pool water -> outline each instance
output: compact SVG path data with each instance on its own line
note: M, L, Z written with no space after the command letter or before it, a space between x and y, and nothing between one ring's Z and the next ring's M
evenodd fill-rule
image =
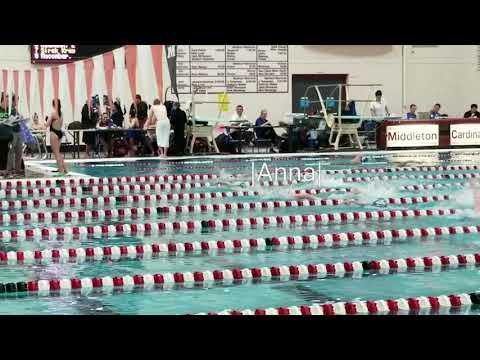
M417 179L379 180L363 184L345 182L344 178L392 175L480 174L480 170L436 170L416 169L400 172L325 175L323 171L359 168L376 168L389 169L400 166L469 165L480 164L480 153L472 151L450 153L392 154L373 158L362 164L352 164L352 156L300 156L279 158L233 159L205 159L178 161L148 159L136 161L101 161L70 164L71 171L93 177L141 176L183 174L250 175L253 161L259 170L263 163L273 168L280 167L318 168L319 162L323 174L319 184L294 184L287 186L261 186L240 189L258 191L260 195L202 200L164 201L165 206L293 200L293 190L327 187L360 189L360 202L345 205L286 207L225 212L154 214L149 218L114 220L85 219L46 224L42 222L1 224L0 231L8 230L83 225L222 219L364 211L437 209L458 209L455 215L409 217L386 219L371 219L346 223L270 226L240 229L197 231L191 234L164 234L56 239L19 240L0 243L0 251L60 249L164 243L176 243L312 235L397 229L480 225L480 219L473 211L473 194L468 186L413 191L401 190L404 185L468 183L469 179ZM468 293L479 291L480 272L476 266L451 269L421 270L382 274L365 272L361 274L317 278L234 282L228 285L210 284L120 291L80 293L54 293L44 296L23 292L0 294L0 314L191 314L223 311L227 309L251 309L358 300L377 300ZM131 258L72 261L48 261L15 264L1 263L0 284L45 279L110 277L127 275L224 270L278 266L318 264L480 253L480 239L477 233L396 240L366 244L311 248L268 247L256 250L247 248L236 251L173 253ZM382 208L372 204L378 198L422 197L420 196L449 195L449 200L412 204L389 204ZM211 187L185 190L190 193L240 191L235 183L216 185L216 180L209 180ZM83 210L81 205L76 207L4 210L2 214ZM341 191L318 194L319 199L349 199L354 195ZM474 305L468 308L439 312L446 314L480 314L480 309ZM119 204L116 208L132 208L133 204ZM157 207L157 204L145 204L138 207ZM78 197L98 196L86 193Z

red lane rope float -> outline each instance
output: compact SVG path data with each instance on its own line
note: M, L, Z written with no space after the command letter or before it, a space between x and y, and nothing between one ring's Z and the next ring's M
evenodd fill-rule
M143 176L129 177L131 176L115 177L108 177L100 178L96 177L86 178L75 178L71 177L65 178L52 178L30 179L8 180L0 181L0 189L19 188L27 187L28 188L38 188L62 186L83 186L106 185L126 184L137 183L149 184L164 183L190 182L194 181L216 179L219 175L211 174L184 174L180 175L165 175Z
M78 186L71 187L67 186L57 187L47 187L44 189L14 189L0 190L0 197L16 197L20 196L24 197L29 196L36 197L51 196L74 195L90 194L95 196L99 194L134 194L155 193L167 191L182 191L192 189L217 188L221 185L205 182L203 183L176 183L154 184L136 184L118 185L86 186L82 187ZM271 181L269 182L257 182L257 185L266 186L289 186L299 183L296 181ZM232 184L232 186L237 186L252 187L252 182L241 182L237 184Z
M100 188L97 192L114 193L121 194L116 196L121 196L125 193L133 192L137 202L145 198L149 201L156 200L180 201L189 200L203 200L213 198L224 198L248 196L256 196L260 193L256 191L232 191L193 193L174 193L166 192L162 190L154 189L154 194L149 194L147 193L152 192L150 188L143 187L144 190L134 187L124 192L124 188L113 187L110 189L104 189ZM50 198L56 196L58 200L62 199L65 204L73 201L69 198L60 198L68 195L81 195L84 191L80 188L51 188L45 192L43 189L34 189L36 192L29 188L25 195L23 191L15 194L14 190L8 195L12 198L16 196L19 197L25 197L30 196L34 199L21 199L31 202L40 197ZM75 197L75 202L84 201L82 198ZM1 204L9 203L13 200L5 200ZM42 198L40 201L46 202ZM331 192L336 191L333 188ZM146 195L138 195L146 193ZM9 204L6 208L10 208Z
M468 187L470 183L463 183L457 182L455 183L444 183L426 184L412 185L408 185L400 186L400 190L411 191L425 190L438 189L447 189L455 187Z
M424 209L422 210L400 210L330 213L281 216L267 216L263 217L216 219L197 221L154 222L148 223L84 226L68 226L45 228L37 228L0 231L0 241L20 241L26 239L35 239L48 238L53 239L95 237L105 237L139 235L159 235L175 233L182 233L186 234L204 231L223 231L251 229L255 229L260 226L267 227L320 225L347 223L367 220L371 221L388 220L394 218L414 218L432 216L446 216L457 213L456 209Z
M388 180L411 179L418 179L435 180L442 179L440 180L455 179L467 179L476 178L480 177L480 174L476 173L466 173L464 174L453 174L415 175L392 175L378 176L356 177L347 177L343 178L343 182L368 182L382 180Z
M194 315L327 315L346 315L379 314L390 315L407 313L414 314L427 310L431 313L438 313L453 309L457 310L462 309L467 309L474 305L480 305L480 293L472 292L447 295L414 297L383 300L362 300L343 302L338 302L308 305L283 307L276 308L233 310L228 309L217 313L213 312L207 313L199 313Z
M345 232L298 236L286 236L266 238L187 242L181 243L160 243L95 247L79 248L60 248L40 250L22 250L5 252L0 250L0 262L8 264L57 261L82 262L86 260L102 261L106 259L118 260L127 258L148 257L163 254L176 255L200 253L204 255L210 255L214 252L229 253L239 252L243 250L256 251L266 251L266 249L281 251L285 249L292 250L314 249L350 246L356 246L376 244L380 243L386 245L394 241L400 241L410 239L421 239L447 235L452 236L480 232L480 225L471 226L412 228L357 232Z
M128 182L109 181L101 181L102 178L92 178L88 179L80 178L69 178L69 180L56 180L44 179L30 180L6 181L0 187L3 190L18 190L23 188L32 189L38 188L75 187L86 187L122 185L126 186L131 185L148 185L152 186L156 185L160 185L166 188L185 188L194 184L203 184L196 187L202 186L201 187L213 186L209 182L201 183L197 181L208 180L223 180L216 175L209 174L202 176L205 178L193 181L182 181L174 180L166 182L160 182L148 181L149 177L135 177L141 180ZM260 185L289 185L297 183L296 179L291 181L256 181ZM252 184L251 182L245 181L246 184ZM141 179L146 179L148 180L142 181ZM178 175L170 175L174 177ZM229 179L224 180L229 182ZM126 178L125 176L120 179Z
M87 197L79 198L75 197L67 198L38 199L8 200L0 201L0 210L44 208L82 207L89 208L108 206L114 206L118 204L133 204L154 203L168 201L184 201L201 200L199 201L221 198L226 198L250 196L257 196L260 194L255 191L235 191L231 192L187 193L174 193L150 195L131 195L111 196Z
M229 269L209 271L201 271L155 274L143 274L109 277L51 279L47 280L21 281L17 284L13 283L6 284L11 288L13 284L15 290L22 289L22 292L50 294L63 290L68 292L84 290L88 292L92 290L111 291L115 289L140 288L151 288L156 286L173 285L178 285L186 287L192 287L196 285L211 286L238 284L255 281L292 281L323 278L328 277L342 278L352 274L375 273L390 274L412 270L419 271L437 270L441 271L461 267L474 267L480 265L480 254L440 256L399 259L364 261L359 261L329 264L302 264L298 265L263 267L259 268Z
M133 194L139 194L164 191L178 191L182 190L206 188L215 186L207 182L203 183L182 183L150 184L134 184L120 185L88 186L72 186L51 187L41 188L21 188L0 190L0 196L5 197L31 196L32 197L57 196L68 195L77 195L88 194L97 195L100 193Z
M45 198L75 195L79 196L83 194L90 194L96 196L100 194L118 195L139 194L156 194L162 192L169 191L195 189L209 187L208 184L197 184L172 184L140 185L119 185L99 186L77 187L64 187L40 189L18 189L0 190L0 197L18 198L29 197L36 198L47 197ZM317 189L303 189L294 191L297 193L310 193L315 194L335 192L350 192L351 188L319 188ZM189 193L182 193L182 199L189 195ZM192 195L191 199L195 199ZM214 192L209 192L208 195ZM255 195L259 194L257 191Z
M266 210L270 209L304 207L340 206L351 203L347 200L341 199L320 199L322 200L284 201L271 201L243 203L209 204L204 205L174 206L160 208L162 213L195 213L218 212L228 212L238 210L259 210L261 209ZM387 198L386 202L392 205L397 204L416 204L450 200L448 195L438 195L440 196L425 197L413 197L391 198Z
M138 195L128 196L122 195L114 197L110 196L99 197L69 198L30 199L16 200L6 200L0 201L0 210L18 209L47 208L78 207L114 206L118 203L135 204L150 202L154 203L168 201L187 201L202 200L251 196L257 196L262 195L256 191L235 191L233 192L186 193L174 194ZM429 197L413 197L387 198L388 204L413 204L449 200L448 194ZM343 205L346 201L343 199L321 199L317 200L309 200L310 204L306 204L304 199L305 206L330 206ZM351 189L346 189L325 188L323 189L314 189L296 190L295 194L310 194L314 195L341 190L346 190L342 192L349 192ZM297 204L296 200L290 201L280 201L258 202L259 206L272 208L296 206L284 204ZM170 207L170 212L201 212L197 210L188 210L189 206L185 205L186 209L180 210ZM243 203L252 208L254 203ZM238 204L230 204L232 209ZM225 204L217 204L220 208ZM225 211L212 209L212 211Z
M119 220L131 218L137 219L154 218L159 214L194 214L217 213L229 213L237 211L249 211L268 210L303 207L323 207L338 206L349 204L348 201L341 199L324 199L320 200L280 201L247 202L191 205L137 208L125 208L100 210L79 210L48 212L35 212L4 214L0 213L0 224L22 223L50 223L54 222L59 223L75 221L102 220ZM431 197L395 198L390 198L386 199L388 204L416 204L442 201L450 199L448 195L440 195Z
M49 208L78 207L80 206L88 208L108 206L114 206L118 204L133 204L154 203L168 201L180 201L205 200L221 198L243 197L248 196L256 196L260 194L255 191L235 191L231 192L216 192L194 193L173 193L149 195L131 195L109 196L87 197L80 198L76 197L64 198L11 200L5 200L0 202L0 210L18 209Z
M417 172L421 171L425 172L436 171L464 171L479 170L480 167L476 165L456 166L433 166L399 167L371 168L350 169L334 170L326 170L326 174L332 175L335 174L349 174L372 173L381 173L404 172Z
M97 194L112 194L117 196L132 193L137 201L130 197L126 202L144 202L143 198L151 199L146 201L153 201L148 193L168 190L163 186L155 187L140 185L114 186L90 187L87 189L80 187L68 187L37 189L18 189L0 190L0 197L8 197L11 199L29 197L34 199L23 199L13 204L12 200L5 200L0 202L0 210L13 209L43 207L57 207L52 205L44 200L36 203L44 205L34 205L35 198L44 198L56 197L59 203L58 207L63 207L66 203L73 207L80 205L80 201L84 201L81 205L85 205L87 201L79 198L59 198L71 195L81 196L84 192L89 193L94 192L96 196L92 199L98 198ZM261 194L257 191L235 191L231 192L180 193L152 194L156 201L166 200L170 201L199 200L205 200L217 198L239 197L246 196L257 196ZM413 185L400 186L399 189L403 191L414 191L436 189L449 188L459 186L469 186L465 183L456 183L452 184L435 184ZM343 193L351 192L353 188L313 188L311 189L296 189L294 194L310 194L314 195L334 192ZM193 188L198 188L194 184Z

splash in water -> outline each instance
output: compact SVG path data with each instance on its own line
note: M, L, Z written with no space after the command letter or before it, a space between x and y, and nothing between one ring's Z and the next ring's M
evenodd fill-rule
M477 184L472 182L470 187L464 188L456 192L455 192L454 196L451 196L451 203L454 207L458 209L456 213L450 217L461 218L471 218L480 219L480 189Z
M211 181L212 184L218 186L229 187L235 189L242 189L248 186L250 179L250 174L244 174L240 173L236 175L231 174L224 169L221 169L219 174L217 178Z

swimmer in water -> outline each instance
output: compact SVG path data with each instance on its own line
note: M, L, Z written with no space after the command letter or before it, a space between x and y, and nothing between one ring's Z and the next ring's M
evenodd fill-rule
M354 164L361 164L362 162L362 158L363 158L361 153L357 155L350 161Z
M391 160L390 163L396 167L405 167L420 166L424 165L424 161L414 160L403 161L399 160ZM351 161L352 164L361 164L365 162L368 162L368 157L365 156L360 153L360 154L356 155ZM384 158L385 162L387 162L386 158L385 160Z
M216 184L217 186L222 187L222 186L227 187L237 187L244 188L248 187L249 184L247 182L235 181L230 182L228 181L218 181Z
M478 179L471 179L470 184L471 190L472 188L474 203L474 210L476 214L480 214L480 183Z
M220 187L222 186L246 188L249 184L249 175L243 174L239 174L235 176L231 174L227 173L222 170L219 177L212 183L215 185Z
M386 207L388 204L385 198L379 198L373 201L374 202L365 201L359 198L359 195L362 195L363 193L360 189L356 188L352 188L351 192L353 195L352 197L343 200L343 204L348 205L369 206L382 207ZM306 193L302 194L295 193L293 197L297 200L320 200L320 198L314 195Z

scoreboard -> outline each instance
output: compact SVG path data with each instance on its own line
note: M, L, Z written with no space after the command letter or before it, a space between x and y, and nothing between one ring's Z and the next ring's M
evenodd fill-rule
M101 54L112 50L121 46L122 45L104 45L100 46L92 45L31 45L31 64L60 64L72 62Z

